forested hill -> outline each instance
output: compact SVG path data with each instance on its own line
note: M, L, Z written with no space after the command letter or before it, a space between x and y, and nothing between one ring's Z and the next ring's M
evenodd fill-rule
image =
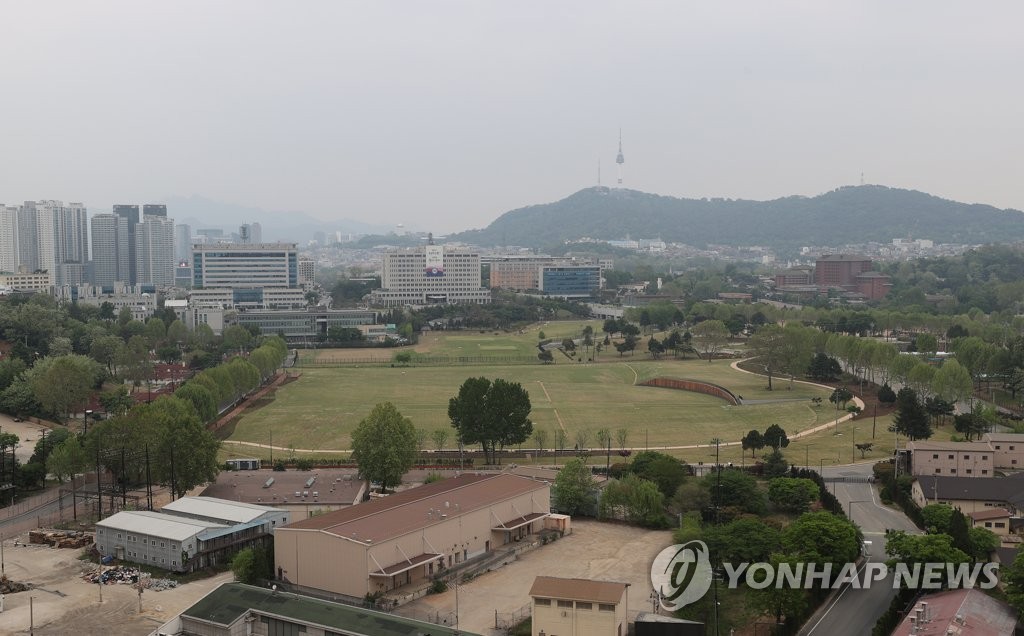
M889 242L895 237L929 239L937 243L975 244L1024 240L1024 213L1016 210L1001 210L991 206L954 202L916 191L867 185L845 187L814 197L793 196L769 201L714 199L682 199L634 191L594 187L585 189L557 202L531 206L507 212L483 229L464 232L448 238L484 246L507 245L542 247L583 237L599 239L654 238L701 247L711 244L768 246L784 252L806 245L834 246L874 241Z

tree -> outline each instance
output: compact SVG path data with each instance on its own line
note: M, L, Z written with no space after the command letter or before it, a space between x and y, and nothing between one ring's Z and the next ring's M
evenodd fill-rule
M534 428L529 416L532 407L528 393L519 383L498 379L492 382L486 378L468 378L460 388L458 395L449 400L448 416L463 443L481 443L486 463L495 463L495 451L507 445L520 444L528 439Z
M754 602L760 607L774 616L777 624L790 623L802 615L808 604L807 592L798 586L776 585L772 584L753 591ZM770 556L769 562L776 573L784 562L789 565L793 571L798 571L801 560L794 555L785 555L774 553Z
M223 343L225 348L229 350L242 350L248 346L252 339L252 334L246 328L239 325L232 325L224 329L223 334Z
M611 437L611 433L609 429L604 426L596 431L596 436L598 447L603 450L607 450L610 449Z
M807 370L807 374L811 379L822 382L827 382L836 380L842 373L841 367L838 361L825 353L820 352L812 358Z
M576 430L574 438L575 440L576 450L581 452L586 450L588 448L589 438L589 430L581 428Z
M788 553L796 555L806 562L821 564L828 563L849 563L854 561L861 552L860 534L856 526L844 518L825 511L804 513L782 531L782 547Z
M949 504L930 504L925 506L921 510L921 516L923 520L926 531L930 533L948 533L954 510Z
M837 410L846 408L846 404L854 397L852 392L848 389L844 387L838 387L830 394L829 399L830 402L836 405Z
M431 434L431 438L435 448L438 452L442 451L447 443L449 436L449 430L441 428L443 429L435 429Z
M630 465L630 472L643 479L653 482L665 498L672 497L685 480L689 472L685 463L672 456L654 451L644 451L637 454Z
M765 442L762 435L759 431L752 429L741 440L742 449L745 450L749 449L752 450L752 458L755 452L765 447Z
M123 385L111 391L101 393L98 399L100 405L108 415L121 416L126 414L135 403L133 399L126 388Z
M775 323L759 328L750 339L749 346L757 360L763 367L768 378L768 391L773 390L772 381L773 377L783 364L785 337L783 328Z
M87 456L77 436L70 436L53 449L45 463L48 472L53 474L61 484L66 479L70 479L85 470L87 466Z
M547 364L551 364L554 360L553 355L550 350L546 349L538 353L538 358L542 363Z
M555 509L568 515L585 514L594 514L596 509L595 488L593 478L590 471L580 459L572 459L561 468L552 485L551 494L552 504Z
M971 549L971 555L976 562L984 562L990 559L992 553L1001 546L1000 538L996 534L986 528L978 527L973 527L969 529L969 538Z
M384 402L376 405L368 416L362 420L352 433L353 458L356 462L361 476L369 481L380 483L384 491L401 483L401 477L414 465L417 448L417 435L411 420L403 416L391 402Z
M763 467L765 476L771 480L784 475L789 471L789 465L780 449L773 447L765 458Z
M547 441L547 431L539 427L534 429L532 436L537 445L538 451L543 452Z
M1024 614L1024 550L1020 550L1014 559L1013 563L1000 568L1000 579L1006 588L1006 594L1008 602L1017 610L1019 614Z
M167 327L166 340L173 345L181 347L188 341L188 329L180 319L176 319Z
M790 442L786 433L778 424L771 424L762 435L762 439L765 447L770 447L776 449L784 448L788 446Z
M968 523L965 515L959 510L954 509L950 518L948 534L952 537L954 547L969 555L973 553L973 547L971 542Z
M973 380L970 373L954 359L949 359L936 371L932 381L931 390L937 397L954 404L967 398L971 395L973 388Z
M895 391L886 383L880 387L877 393L878 401L884 404L891 404L896 402L897 396Z
M747 516L719 525L710 525L703 530L703 538L714 562L751 563L766 561L773 551L777 550L781 535L777 528L767 524L760 518Z
M145 324L144 332L143 333L150 350L154 350L166 337L166 325L162 320L156 317L151 317Z
M952 536L943 533L919 535L911 535L901 531L887 532L885 550L887 555L891 556L890 563L901 562L908 565L934 563L963 564L970 562L970 555L954 547ZM942 574L945 579L945 567Z
M818 500L820 493L818 484L810 479L800 478L777 477L769 481L768 494L769 501L782 510L794 513L800 513L807 512L813 502Z
M709 494L710 505L723 509L733 508L738 511L754 514L760 514L764 512L765 506L765 496L758 486L756 480L746 472L731 468L728 468L706 474L700 481L701 485Z
M258 583L261 576L258 570L257 563L256 552L254 548L249 547L239 550L231 560L231 568L236 581L241 583L250 585Z
M931 438L932 431L927 414L918 399L916 392L912 389L904 387L897 393L897 410L893 419L893 430L908 437L912 440Z
M72 413L82 410L101 373L98 364L90 358L74 354L64 356L43 358L25 373L38 403L48 412L59 418L66 418Z
M648 342L648 350L654 359L659 359L661 355L665 351L665 347L663 343L658 341L652 334Z
M856 443L855 445L856 449L862 453L862 459L864 459L866 452L870 452L874 445L874 442L865 442L863 443Z
M965 436L968 442L976 437L980 439L982 435L990 431L993 424L998 418L995 409L983 407L976 403L974 408L970 413L958 414L954 416L954 429Z
M709 363L725 346L728 342L730 333L724 322L717 320L705 320L695 326L691 331L695 349L705 357Z
M430 432L425 429L421 428L416 428L415 431L416 443L416 447L417 453L421 453L425 446L427 441L430 437Z
M197 486L214 480L220 467L216 457L221 445L204 426L191 402L172 396L161 396L149 404L140 404L133 408L128 417L144 434L144 441L149 443L150 462L153 480L171 487L173 496L181 497ZM132 448L137 452L140 446L136 445Z
M621 519L647 527L660 528L666 527L668 523L663 510L664 495L653 482L641 478L635 474L631 473L619 480L611 480L604 488L601 493L599 509L601 516Z
M620 452L624 452L627 444L628 438L628 429L624 428L619 428L616 432L616 440L620 450Z

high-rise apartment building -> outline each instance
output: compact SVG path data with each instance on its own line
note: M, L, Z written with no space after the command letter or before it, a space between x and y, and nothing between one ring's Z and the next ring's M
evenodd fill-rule
M19 263L18 254L18 207L0 204L0 272L16 272Z
M43 271L54 273L55 265L54 230L54 215L51 202L45 201L27 201L19 208L18 218L19 266L26 268L28 272Z
M143 217L148 216L154 216L167 217L167 206L163 204L144 204L142 210Z
M191 262L192 242L192 233L191 226L187 224L175 224L175 259L179 262Z
M164 216L147 214L135 227L134 239L135 247L135 261L136 283L142 285L151 284L159 288L173 287L175 270L174 249L174 221Z
M123 281L133 285L137 283L136 267L136 252L134 239L135 233L135 227L140 221L140 209L138 205L128 205L121 204L113 206L113 214L125 218L127 225L128 249L128 261L129 273L127 279Z
M91 227L93 275L93 285L103 288L111 288L118 283L126 284L130 281L131 269L129 262L130 237L128 231L128 219L123 216L112 214L95 214L91 220Z
M245 244L258 244L262 243L262 229L261 224L257 222L250 223L241 225L238 232L239 242Z
M16 250L6 250L5 261L16 257L15 268L21 267L30 272L45 271L52 273L55 282L59 284L82 284L88 260L87 216L85 207L80 203L70 203L66 205L61 201L43 200L39 201L28 201L18 208L4 206L4 221L0 221L4 226L10 228L12 212L16 219L13 233L17 238L6 237L2 239L6 244L16 243Z
M269 244L219 244L193 245L193 288L298 287L298 247L293 243L273 243Z
M428 245L415 248L391 250L384 254L382 272L382 288L371 292L370 304L386 307L451 303L456 304L486 304L491 302L491 291L481 286L481 261L479 252L467 248L435 245Z
M70 203L66 206L58 202L48 202L53 216L54 237L55 285L79 285L86 282L86 269L89 259L88 228L87 210L82 203Z

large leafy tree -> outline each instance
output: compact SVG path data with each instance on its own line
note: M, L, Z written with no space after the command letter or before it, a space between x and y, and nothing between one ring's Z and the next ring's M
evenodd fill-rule
M789 512L802 513L808 511L811 504L819 498L819 487L813 480L804 478L776 477L769 482L768 495L770 501L781 509Z
M639 477L653 482L666 498L671 498L686 478L688 471L686 464L675 457L653 451L643 451L636 455L631 464L630 471Z
M722 320L705 320L694 326L691 331L693 339L693 345L697 351L705 357L709 363L726 345L730 336L729 329Z
M217 454L220 444L204 426L191 402L171 396L162 396L150 404L139 404L128 415L141 428L148 429L151 474L156 481L170 486L174 496L180 497L199 485L214 480L219 469Z
M74 354L62 356L43 358L26 373L27 378L37 401L47 411L60 418L65 418L83 408L101 373L98 363L88 357Z
M771 424L765 431L762 436L764 446L776 449L784 448L788 446L790 441L784 429L777 424Z
M756 331L749 341L749 346L757 361L763 368L768 379L768 391L773 390L773 378L782 368L784 364L785 348L785 335L782 326L771 324L762 327Z
M846 563L853 562L860 552L860 535L856 526L844 518L825 511L805 513L782 531L782 545L786 552L799 556L803 561L821 564L826 563ZM838 569L834 569L834 573L838 573Z
M385 490L401 484L401 478L414 464L417 452L417 436L416 431L410 419L403 416L391 402L384 402L376 405L368 416L361 421L352 434L353 458L356 462L361 476L373 482L379 482Z
M468 378L460 388L457 396L451 398L449 402L448 415L460 441L465 444L481 443L486 463L494 463L496 450L508 445L520 444L526 441L532 433L533 426L529 416L532 407L528 393L519 383L496 378L493 382L486 378Z
M570 515L583 514L594 514L596 510L595 484L590 469L579 459L572 459L561 468L552 485L551 493L553 506L556 510Z
M664 496L655 483L631 473L619 480L611 480L603 489L600 499L600 516L621 519L648 527L666 527L667 521L664 511Z
M751 449L753 458L756 451L764 448L765 444L762 433L752 428L741 440L742 449L744 450Z

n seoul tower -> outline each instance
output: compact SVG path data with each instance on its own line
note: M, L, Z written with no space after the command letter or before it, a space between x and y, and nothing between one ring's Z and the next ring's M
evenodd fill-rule
M619 133L619 144L618 153L616 158L617 168L617 185L620 189L622 186L622 167L624 163L624 157L622 149L622 142L621 127Z

